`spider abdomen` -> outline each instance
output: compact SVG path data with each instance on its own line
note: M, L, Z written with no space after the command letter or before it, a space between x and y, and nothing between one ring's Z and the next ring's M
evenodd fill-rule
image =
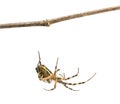
M36 72L38 73L38 77L41 81L41 78L45 78L51 75L53 73L44 65L38 65L36 68ZM48 79L43 81L46 82L50 83L51 81L51 79Z

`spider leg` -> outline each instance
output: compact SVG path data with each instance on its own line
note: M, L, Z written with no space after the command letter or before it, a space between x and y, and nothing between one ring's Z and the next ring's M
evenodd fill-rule
M77 74L74 75L70 77L64 79L64 80L68 80L77 76L78 76L79 72L79 67L78 70Z
M56 77L56 73L61 69L56 69L58 70L55 70L54 74L52 74L49 76L44 78L40 78L40 80L44 81L49 79L53 79L53 81Z
M41 62L40 53L38 50L39 62L37 63L41 65Z
M61 69L57 69L58 61L59 58L58 57L56 62L54 74L56 77L56 73Z
M61 69L57 69L58 61L58 57L57 59L55 67L55 70L53 74L45 78L42 78L43 80L52 79L55 81L54 87L51 89L45 89L43 90L51 91L55 89L56 87L57 82L56 73Z
M87 80L83 82L75 83L71 83L61 82L62 84L69 85L76 85L83 84L91 80L96 74L96 72L94 75Z
M56 64L55 67L55 71L57 68L59 58L57 58Z
M63 84L64 86L70 90L74 91L78 91L80 90L75 90L69 87L65 84Z
M54 75L52 74L49 76L44 78L40 78L40 80L44 81L50 79L52 79Z
M61 76L61 80L65 80L65 74L64 72L62 76L62 74L58 74Z
M51 91L55 89L56 88L57 80L55 80L55 83L53 88L51 89L45 89L44 87L44 90L49 91Z

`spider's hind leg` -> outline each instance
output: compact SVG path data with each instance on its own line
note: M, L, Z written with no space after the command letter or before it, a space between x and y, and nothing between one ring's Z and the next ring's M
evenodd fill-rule
M77 74L74 75L70 77L65 78L64 80L68 80L77 76L78 76L79 72L79 67L78 70Z
M75 90L69 87L65 84L63 84L64 86L70 90L74 91L78 91L80 90Z
M96 74L96 72L94 75L87 80L82 82L76 83L72 83L62 82L62 84L69 85L76 85L83 84L91 80Z

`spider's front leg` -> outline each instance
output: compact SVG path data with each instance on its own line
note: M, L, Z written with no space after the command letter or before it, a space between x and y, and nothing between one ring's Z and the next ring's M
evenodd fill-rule
M56 87L57 82L57 78L56 73L61 69L57 69L58 61L58 57L57 59L55 69L54 73L50 76L49 75L48 79L52 78L50 79L54 80L55 84L54 82L54 87L51 89L45 89L43 90L51 91L55 89ZM44 78L45 80L47 79L45 78Z
M56 73L61 69L57 69L58 61L58 57L57 59L55 69L54 73L49 76L44 78L40 78L40 80L44 81L49 79L56 80Z

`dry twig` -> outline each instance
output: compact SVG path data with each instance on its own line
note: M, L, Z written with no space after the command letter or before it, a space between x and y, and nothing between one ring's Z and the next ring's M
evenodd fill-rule
M114 7L110 7L96 10L84 12L85 13L81 13L65 16L61 17L52 19L48 19L39 21L25 22L14 23L0 24L0 28L8 28L21 27L36 26L50 26L52 24L60 22L67 20L68 20L81 17L87 16L100 13L112 11L116 10L120 10L120 6L116 6Z

